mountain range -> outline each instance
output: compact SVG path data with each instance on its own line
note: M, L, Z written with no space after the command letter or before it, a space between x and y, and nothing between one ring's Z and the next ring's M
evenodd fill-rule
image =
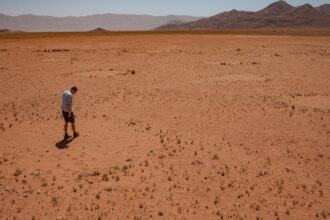
M98 32L108 30L114 31L133 30L188 30L223 29L330 29L330 4L325 4L318 7L313 7L309 4L295 7L282 0L275 2L263 9L255 12L233 10L225 12L206 18L187 16L178 16L174 15L164 16L138 15L104 14L76 17L59 17L45 16L29 15L9 16L4 14L0 14L0 27L1 33L7 33L13 30L37 32L68 31L88 31L92 30Z
M89 31L100 27L107 30L119 31L124 30L150 30L165 24L171 24L179 22L183 23L200 19L202 17L184 16L178 16L174 15L164 16L138 15L105 14L76 17L63 17L41 16L31 15L9 16L4 14L0 14L0 29L4 29L26 31L36 32L69 31Z
M330 29L330 4L325 4L315 8L308 4L296 7L289 4L281 0L276 2L257 12L240 11L234 10L228 12L224 12L208 18L204 18L196 21L187 22L182 24L169 24L158 27L157 30L185 30L218 29Z

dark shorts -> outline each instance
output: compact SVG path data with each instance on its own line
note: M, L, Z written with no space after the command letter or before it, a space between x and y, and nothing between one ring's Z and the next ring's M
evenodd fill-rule
M62 111L63 116L66 123L71 122L69 123L74 123L75 121L74 114L75 113L71 112L71 117L69 117L69 113L64 111Z

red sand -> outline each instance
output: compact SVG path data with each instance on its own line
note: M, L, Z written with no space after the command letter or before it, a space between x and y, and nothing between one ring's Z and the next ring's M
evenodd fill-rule
M0 219L220 219L328 219L330 215L330 98L330 37L221 35L204 34L186 35L155 35L131 34L119 36L75 36L23 39L0 39L0 48ZM65 145L62 141L63 135L63 119L61 115L61 93L75 84L79 89L74 98L74 108L80 137Z

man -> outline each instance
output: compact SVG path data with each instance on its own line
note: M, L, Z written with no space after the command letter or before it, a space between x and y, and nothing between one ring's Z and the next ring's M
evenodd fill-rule
M65 134L64 139L68 139L72 137L68 135L67 131L68 127L68 123L70 122L72 126L73 134L73 138L75 138L79 136L79 134L76 130L75 125L75 120L73 111L72 106L72 95L76 93L78 89L77 88L76 86L75 86L70 89L71 90L64 91L62 99L62 111L65 122L64 128Z

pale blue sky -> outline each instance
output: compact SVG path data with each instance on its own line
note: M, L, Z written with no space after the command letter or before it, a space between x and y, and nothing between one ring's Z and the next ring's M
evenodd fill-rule
M69 16L78 16L107 13L130 14L170 15L171 14L180 15L209 16L233 9L253 11L259 10L276 1L274 0L193 0L0 0L0 13L11 15L30 14L60 16L58 17ZM318 6L322 4L330 4L330 0L287 0L288 3L294 6L300 5L308 3L314 6Z

